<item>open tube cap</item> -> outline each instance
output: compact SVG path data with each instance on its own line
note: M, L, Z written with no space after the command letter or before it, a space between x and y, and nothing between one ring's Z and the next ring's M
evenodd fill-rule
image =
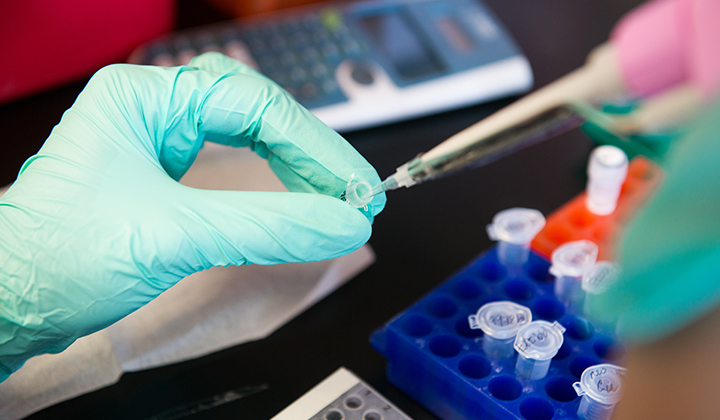
M547 360L553 358L557 353L563 343L564 339L563 335L565 328L556 321L552 323L545 321L533 321L525 326L518 332L514 343L514 347L518 353L528 359L539 360Z
M532 314L529 308L509 301L501 301L485 304L479 309L476 315L470 315L468 318L471 329L480 329L489 336L496 339L509 339L515 337L518 331L532 321Z
M556 249L552 254L552 265L549 271L556 277L568 276L575 277L580 277L596 263L599 250L597 245L591 241L583 240L566 243Z
M493 218L492 224L489 224L486 229L490 239L508 242L514 244L520 245L529 244L545 225L545 217L537 210L517 207L504 210L496 214Z
M620 401L623 381L625 375L626 369L610 364L599 364L586 369L581 376L580 382L574 382L573 387L579 396L588 396L593 400L602 404L611 405L617 404Z

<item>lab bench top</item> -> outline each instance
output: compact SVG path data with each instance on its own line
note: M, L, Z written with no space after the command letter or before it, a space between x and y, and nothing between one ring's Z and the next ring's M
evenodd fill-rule
M581 191L586 183L585 166L593 143L577 129L547 141L522 150L481 168L407 189L390 192L385 210L376 218L370 243L377 255L377 261L358 276L265 339L244 344L191 361L145 371L124 374L116 384L42 410L29 419L147 419L177 407L244 386L267 385L263 391L184 418L198 419L269 419L342 365L350 369L416 420L428 420L436 418L389 383L385 376L385 359L369 346L370 333L406 308L492 245L484 230L497 211L518 206L538 209L547 215ZM579 2L575 0L521 1L485 0L511 32L531 63L537 89L581 65L591 49L606 40L616 20L641 1ZM370 129L343 134L376 169L382 178L392 174L397 166L516 99L516 97ZM12 183L23 161L36 152L85 84L86 80L0 106L0 128L3 134L0 158L0 185ZM225 18L197 0L181 0L178 5L180 28L191 27Z

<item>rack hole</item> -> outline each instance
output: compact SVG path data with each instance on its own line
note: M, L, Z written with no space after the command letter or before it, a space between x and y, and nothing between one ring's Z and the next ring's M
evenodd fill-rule
M520 407L520 414L527 420L549 420L553 418L554 412L552 405L547 401L541 398L534 397L530 397L521 402Z
M472 300L478 298L482 293L482 289L479 284L475 281L469 278L462 278L455 283L453 289L454 295L461 299L466 300Z
M540 282L547 282L552 281L552 277L549 273L549 263L542 261L544 262L537 262L533 263L528 267L527 272L530 277L534 280Z
M565 309L562 303L557 300L548 298L542 298L537 301L533 306L533 310L538 317L539 318L544 320L553 321L558 319L562 317L565 313Z
M431 340L429 346L431 352L437 356L443 358L451 358L456 356L461 353L462 348L461 343L454 337L447 335L439 335Z
M363 402L359 397L353 396L348 398L347 398L344 403L347 408L352 409L356 409L360 408L363 404Z
M324 416L326 420L343 420L344 418L343 414L339 411L335 410L332 410L328 412Z
M482 279L489 282L495 282L503 278L506 274L506 269L501 264L491 261L486 260L482 261L477 269L478 276Z
M480 329L471 329L467 318L463 317L458 320L455 325L455 329L457 333L464 337L472 339L482 337L484 332Z
M594 223L594 218L592 214L587 211L583 209L578 209L569 216L569 220L572 225L576 227L582 228L587 227Z
M568 341L564 341L555 357L552 359L558 360L562 360L568 357L572 352L572 348Z
M468 355L461 359L458 366L460 373L469 378L474 379L481 379L487 377L491 372L491 363L485 358L478 355Z
M509 297L516 300L530 300L534 296L535 290L534 286L529 282L525 280L521 279L514 279L506 283L504 290Z
M383 418L381 414L377 412L373 411L371 411L364 414L364 420L382 420Z
M548 227L546 233L546 237L556 244L561 244L569 241L572 235L571 231L567 228L563 226L559 225L553 225Z
M433 299L428 303L427 308L428 312L435 317L443 319L451 317L456 314L457 310L458 310L457 306L451 299L443 297L438 297Z
M571 373L579 379L584 371L589 367L599 364L601 362L597 359L585 356L579 356L570 362L569 367Z
M417 338L425 336L429 334L432 330L432 323L426 318L422 316L418 315L412 315L403 319L401 326L402 331L409 336Z
M606 336L603 336L598 338L593 345L593 349L598 356L607 360L617 360L621 358L624 354L624 349L622 345L616 341L611 338Z
M570 316L562 322L566 329L566 334L571 337L578 340L586 340L590 338L594 335L594 328L590 322L584 319L579 318L574 316Z
M556 377L553 377L548 380L545 385L545 392L554 400L562 402L569 402L574 400L578 397L573 387L573 381L568 378L560 376Z
M489 392L496 398L505 401L511 401L519 398L522 392L522 384L517 380L508 376L498 376L489 381Z

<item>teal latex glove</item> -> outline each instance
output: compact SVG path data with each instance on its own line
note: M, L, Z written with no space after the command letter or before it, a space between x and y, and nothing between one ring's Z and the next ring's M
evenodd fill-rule
M299 105L281 88L245 65L215 52L196 57L188 67L166 68L114 64L97 72L54 130L40 151L23 165L17 180L0 200L0 378L4 378L35 354L62 351L79 337L104 328L141 307L186 276L213 266L317 261L342 256L360 247L370 238L372 218L384 208L385 195L376 196L363 213L338 199L352 176L374 184L381 182L375 170L340 136ZM177 183L189 168L205 140L235 146L248 146L266 160L291 193L197 190Z
M622 279L596 300L592 310L603 319L619 315L618 333L627 340L638 342L655 340L672 333L720 305L720 142L720 102L685 136L672 145L667 154L666 180L655 197L630 225L621 244L620 260L624 272Z

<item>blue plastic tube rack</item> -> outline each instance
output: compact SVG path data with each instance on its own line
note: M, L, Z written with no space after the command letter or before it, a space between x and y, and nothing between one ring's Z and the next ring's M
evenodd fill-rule
M531 420L556 420L577 419L577 410L580 400L571 386L588 366L607 362L621 365L622 347L607 328L593 325L579 314L579 310L558 301L553 294L553 276L548 274L549 262L533 252L520 273L508 274L508 269L498 262L495 247L481 256L372 334L371 345L387 359L387 375L391 382L443 420L506 419ZM563 345L552 362L547 376L539 380L521 379L514 374L517 355L508 359L490 359L482 350L483 331L469 329L468 316L476 313L482 304L500 300L510 300L531 308L534 320L559 321L566 329Z

